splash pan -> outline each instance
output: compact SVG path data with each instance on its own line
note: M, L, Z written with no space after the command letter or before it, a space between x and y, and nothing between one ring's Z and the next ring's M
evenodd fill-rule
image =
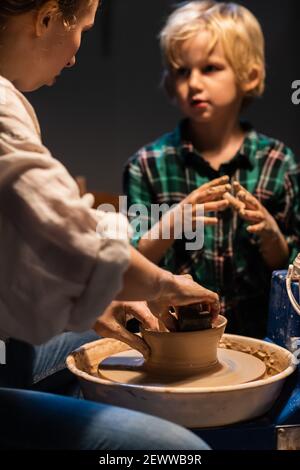
M285 380L294 370L293 355L282 347L260 340L234 335L224 334L220 343L218 351L219 364L196 376L179 379L175 377L151 376L143 371L143 357L123 343L112 339L103 339L83 346L67 357L68 368L79 378L85 398L96 401L134 409L162 417L191 428L211 427L231 424L258 417L269 410L278 396Z

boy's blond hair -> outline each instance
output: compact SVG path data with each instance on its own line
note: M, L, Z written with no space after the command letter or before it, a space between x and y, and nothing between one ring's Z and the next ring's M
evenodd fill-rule
M261 96L264 90L265 82L265 66L264 37L259 22L249 10L242 6L232 3L218 3L212 0L189 1L177 8L169 17L160 34L160 41L164 62L167 69L177 69L181 66L180 59L180 45L185 41L195 36L202 31L209 31L211 35L211 41L208 53L213 49L219 39L224 49L226 58L235 73L238 84L246 83L250 77L251 70L256 66L259 72L260 80L256 87L246 94L250 97Z

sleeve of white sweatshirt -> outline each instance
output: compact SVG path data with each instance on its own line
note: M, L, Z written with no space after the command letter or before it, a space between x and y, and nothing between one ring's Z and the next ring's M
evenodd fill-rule
M38 122L32 107L23 95L9 82L1 77L0 84L0 338L11 337L38 344L65 330L83 331L91 327L96 319L121 290L123 274L129 263L128 225L125 218L119 223L121 215L97 212L87 206L86 200L81 199L75 182L61 163L52 157L41 141Z

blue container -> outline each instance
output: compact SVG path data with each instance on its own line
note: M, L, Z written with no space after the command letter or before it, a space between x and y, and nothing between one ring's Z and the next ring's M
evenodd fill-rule
M274 271L272 277L269 308L268 325L268 331L267 335L270 340L281 346L285 347L290 350L294 349L292 342L300 338L300 317L293 308L289 299L286 288L286 279L287 271L281 271ZM297 302L299 302L299 286L298 282L292 282L292 292Z

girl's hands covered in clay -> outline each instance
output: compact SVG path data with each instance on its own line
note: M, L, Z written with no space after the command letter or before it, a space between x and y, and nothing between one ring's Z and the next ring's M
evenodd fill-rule
M198 303L207 304L214 315L218 315L220 310L219 298L217 294L205 288L199 284L193 281L192 277L189 275L171 275L171 283L172 287L171 289L165 286L165 292L163 291L158 299L159 303L166 306L180 306Z
M172 291L171 295L161 295L160 298L154 301L148 302L149 307L153 314L158 317L161 322L159 325L160 330L167 329L171 331L176 330L176 318L170 311L170 306L174 307L175 312L177 308L175 307L197 303L206 304L212 314L214 319L217 317L220 311L220 307L219 298L217 294L205 288L193 281L192 276L188 275L173 275L173 283L177 284L177 288Z
M143 327L156 331L161 331L174 330L176 323L175 317L170 312L170 306L188 305L194 303L203 303L208 304L214 316L218 315L220 308L219 299L217 294L204 288L193 281L191 277L183 275L177 276L166 272L169 282L164 283L161 291L157 299L148 303L141 301L126 302L118 301L113 301L104 312L97 320L93 328L100 336L113 338L123 342L142 353L144 357L148 357L149 353L149 348L141 337L130 332L126 329L126 325L129 320L134 317L140 322Z
M159 331L159 321L151 312L146 302L139 301L131 302L125 302L113 301L104 312L97 320L93 328L100 336L113 338L123 342L142 353L144 357L148 356L150 351L146 343L142 339L141 337L130 332L126 329L126 325L129 320L135 317L140 322L144 328L148 328L155 331Z
M197 205L204 204L204 213L223 211L228 207L229 203L222 197L225 193L231 190L231 186L229 183L229 176L223 176L202 185L191 193L179 204L182 209L187 204L193 205L192 212L192 220L194 225L198 216ZM219 220L215 217L204 216L203 221L205 225L216 225Z

